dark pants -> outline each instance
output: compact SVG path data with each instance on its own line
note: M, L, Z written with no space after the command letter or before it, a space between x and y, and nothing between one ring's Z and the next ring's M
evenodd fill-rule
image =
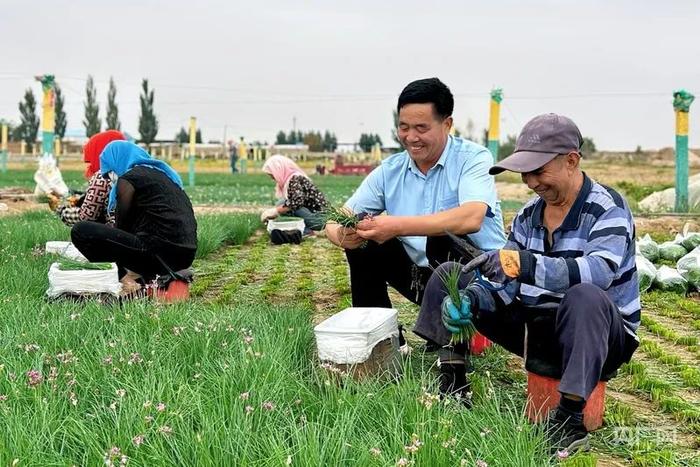
M366 247L346 250L346 254L350 270L352 301L354 307L383 307L388 308L392 306L388 294L388 284L411 302L418 304L422 303L425 286L432 273L431 268L416 266L406 252L401 242L396 238L380 244L369 240ZM436 267L449 259L458 257L453 248L451 240L447 237L427 237L426 255L430 264Z
M318 231L322 230L325 226L322 213L318 212L311 212L307 207L302 207L298 209L289 213L289 215L300 218L304 219L305 223L305 229L304 234L307 235L311 233L311 231Z
M616 306L603 290L592 284L582 283L569 288L556 310L545 311L522 307L516 303L506 307L499 308L494 312L478 312L473 323L479 332L509 351L525 358L527 370L537 374L560 379L559 391L587 399L599 381L609 379L622 364L628 361L638 344L635 338L625 331L622 318ZM446 292L441 279L434 273L426 287L426 293L414 330L419 336L443 346L449 345L451 335L443 325L441 319L441 305ZM472 277L463 274L460 283L460 288L466 287ZM455 262L439 266L443 269L454 267Z
M82 221L75 224L71 230L71 239L76 248L91 262L115 262L119 268L119 277L122 278L126 273L127 269L141 275L146 281L150 281L157 275L164 276L169 273L168 268L173 271L189 268L194 260L195 250L170 247L157 250L149 247L137 236L122 230L92 221Z

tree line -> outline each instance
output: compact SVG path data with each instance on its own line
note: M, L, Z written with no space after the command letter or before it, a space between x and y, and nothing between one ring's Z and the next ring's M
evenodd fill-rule
M304 132L297 130L291 130L288 134L281 130L277 134L275 144L305 144L309 146L309 150L313 152L332 152L337 148L338 142L335 134L327 130L322 135L320 131L310 131Z
M20 122L17 126L9 125L9 138L13 141L24 141L31 151L37 139L40 122L38 111L37 100L32 89L27 87L23 100L19 102ZM159 127L158 119L155 113L154 104L155 92L149 85L148 80L144 78L141 85L139 126L140 142L149 145L155 141ZM97 101L97 90L92 76L88 75L86 83L83 124L87 138L103 130L100 114L100 107ZM113 78L110 77L104 129L121 130L118 107L116 102L117 90ZM60 85L55 82L55 123L54 134L60 141L64 138L67 125L67 116L65 110L65 99Z

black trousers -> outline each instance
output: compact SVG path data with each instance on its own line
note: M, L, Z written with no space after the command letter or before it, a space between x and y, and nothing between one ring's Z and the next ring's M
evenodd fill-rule
M157 275L163 276L169 273L168 268L174 271L185 269L191 266L195 256L195 250L182 248L171 247L160 249L150 248L137 236L131 233L95 222L89 221L82 221L75 224L71 230L71 239L76 248L91 262L115 262L119 269L119 277L122 278L126 273L127 269L141 275L146 281L150 281Z
M616 306L603 290L592 284L582 283L569 288L556 310L545 311L522 307L516 302L510 306L499 308L494 312L478 312L473 323L479 332L509 351L525 358L526 369L537 374L560 379L559 391L587 399L599 381L609 379L623 363L628 362L638 345L637 340L625 330L622 318ZM444 346L448 345L451 335L443 325L441 319L441 305L446 293L444 286L437 274L433 274L428 283L414 332L423 338ZM464 273L460 280L460 288L466 287L472 278ZM445 270L455 267L455 263L446 263L439 267Z
M413 263L399 240L395 238L381 244L369 240L366 247L346 250L346 256L349 263L352 300L353 307L381 307L388 308L392 306L388 294L388 284L406 298L416 304L421 304L425 288L433 270L429 267L420 267ZM451 259L455 260L459 259L458 253L454 250L452 242L447 236L427 237L426 255L431 266L436 267L442 263Z

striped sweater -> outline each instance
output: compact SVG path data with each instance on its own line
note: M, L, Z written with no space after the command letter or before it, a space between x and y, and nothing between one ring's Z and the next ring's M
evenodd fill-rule
M529 201L521 210L513 221L510 235L505 249L520 250L521 272L517 282L497 293L498 297L492 297L486 289L477 285L475 291L479 297L479 308L494 310L498 301L507 305L514 300L525 307L556 310L566 291L572 286L579 283L591 283L606 291L611 300L615 303L624 321L626 330L633 335L640 324L640 302L638 278L635 260L635 231L633 217L625 199L615 191L592 180L584 174L584 182L576 200L560 227L552 233L553 245L548 245L547 230L543 223L544 201L538 197Z

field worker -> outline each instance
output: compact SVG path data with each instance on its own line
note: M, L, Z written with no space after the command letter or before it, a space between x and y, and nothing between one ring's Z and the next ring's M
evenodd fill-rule
M119 275L126 293L138 290L139 285L135 280L139 275L146 284L154 279L156 275L165 276L190 267L194 259L197 245L197 226L190 200L182 188L182 183L178 174L163 161L151 158L149 154L137 145L124 141L114 141L105 148L100 157L101 175L111 177L113 186L109 194L108 210L115 213L115 227L109 227L92 221L81 221L74 225L71 231L72 242L90 262L116 262L119 268Z
M66 225L71 226L80 221L94 221L102 223L113 224L114 220L112 216L108 216L107 207L108 195L111 189L111 182L100 174L99 156L108 143L117 140L126 140L124 134L116 130L108 130L93 135L83 147L84 160L87 165L84 176L90 181L84 195L79 199L73 198L59 205L59 199L52 195L49 196L51 207Z
M464 237L483 251L502 248L505 242L500 205L496 192L494 178L488 172L493 161L491 153L484 147L468 140L450 135L454 100L450 89L437 78L413 81L405 87L398 98L398 135L405 150L387 158L365 178L357 190L345 204L345 208L356 214L366 213L372 215L358 223L356 230L329 223L325 229L331 242L345 249L350 271L352 302L355 307L391 307L387 286L391 286L412 302L420 304L431 269L456 256L452 251L453 242L445 234L445 230Z
M236 146L233 142L234 141L229 141L230 166L231 168L232 174L234 174L238 173L237 165L238 157L238 150Z
M320 212L328 207L328 203L324 195L302 169L293 161L289 158L279 154L268 158L261 169L276 182L275 195L278 199L278 205L264 210L261 215L261 221L266 222L281 215L288 215L303 218L306 226L304 234L308 235L315 231L323 230L324 223Z
M574 122L563 116L548 114L535 117L525 125L517 140L514 153L491 168L489 173L496 174L506 170L521 173L522 181L538 195L524 205L513 221L508 241L503 249L486 252L463 267L460 283L462 300L459 310L447 295L439 274L459 265L452 263L442 265L429 281L415 328L417 334L442 346L449 344L451 332L458 331L461 324L472 321L478 331L510 351L526 358L526 369L534 373L559 379L560 403L550 414L548 429L555 449L571 451L588 446L588 436L582 421L585 403L600 380L610 378L622 364L629 361L639 342L636 333L640 320L640 303L638 279L635 263L635 230L633 218L627 203L617 192L590 179L580 168L582 137ZM455 380L455 388L466 385L464 370L465 355L456 348L445 348L440 353L442 378Z

